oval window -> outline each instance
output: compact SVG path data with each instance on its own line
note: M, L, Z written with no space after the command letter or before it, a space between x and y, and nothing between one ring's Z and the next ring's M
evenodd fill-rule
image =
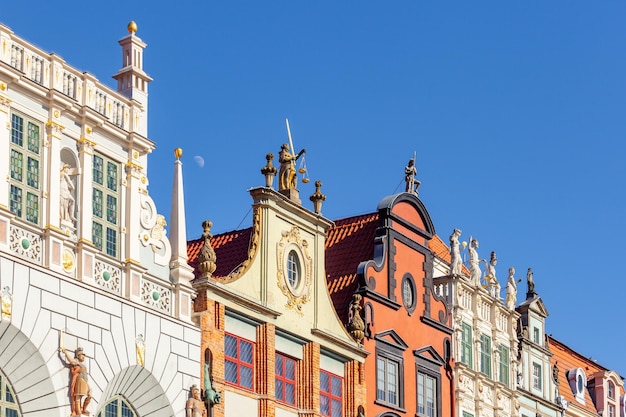
M288 255L287 260L287 280L289 285L293 290L297 289L301 281L301 267L298 255L294 250L291 250Z

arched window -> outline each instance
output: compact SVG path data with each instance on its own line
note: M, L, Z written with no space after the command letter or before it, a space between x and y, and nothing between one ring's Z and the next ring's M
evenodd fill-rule
M137 417L136 413L123 397L119 396L110 400L101 410L97 415L97 417Z
M4 374L0 371L0 416L7 417L19 417L22 415L19 408L14 391Z

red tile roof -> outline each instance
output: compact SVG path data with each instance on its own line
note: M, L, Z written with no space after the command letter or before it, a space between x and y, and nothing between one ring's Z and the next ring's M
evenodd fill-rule
M379 218L378 213L372 213L348 218L335 221L335 225L328 230L325 248L325 257L327 285L338 315L343 323L347 323L348 317L348 308L352 295L358 287L357 276L357 268L360 262L367 261L373 258L374 252L374 240Z
M211 245L216 252L217 262L217 268L212 277L218 279L227 277L239 265L246 260L250 243L252 228L228 232L214 236L211 240ZM189 265L193 267L197 275L198 271L196 270L197 262L197 257L203 245L204 241L202 238L190 241L187 244L187 253L189 261Z

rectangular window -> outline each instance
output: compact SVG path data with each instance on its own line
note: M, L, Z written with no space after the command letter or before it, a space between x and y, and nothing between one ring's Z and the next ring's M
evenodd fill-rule
M225 346L224 350L225 360L225 378L226 382L236 386L250 390L253 390L253 369L254 343L234 335L225 334Z
M534 389L541 390L542 388L542 378L541 365L536 363L533 363L532 369L533 387Z
M40 151L40 125L17 114L11 114L11 140L9 161L10 165L9 192L9 208L16 216L22 218L31 223L38 224L40 211L40 186L41 182ZM27 139L25 144L23 139L26 133Z
M480 366L480 372L486 375L487 377L491 377L491 339L488 335L481 334L480 339L480 353L481 357Z
M462 417L474 417L473 414L469 413L470 412L463 411L462 415L464 416Z
M536 327L533 327L533 341L534 343L539 345L540 343L540 329Z
M609 381L608 384L608 398L614 400L615 398L615 385L613 382Z
M328 417L342 417L342 387L343 381L341 377L334 375L320 369L320 407L321 415Z
M436 384L436 379L429 375L418 373L417 378L417 407L418 415L428 417L437 417L436 398L437 387Z
M377 400L397 406L399 406L399 362L383 356L377 356Z
M281 402L291 405L295 405L296 379L296 360L293 359L278 353L276 353L275 364L275 385L276 399Z
M608 404L608 417L616 417L616 412L615 405L611 404Z
M499 366L499 381L508 387L509 383L509 349L503 345L499 345L499 357L500 361Z
M472 369L472 328L467 323L463 322L462 325L462 330L461 353L461 362L467 365Z
M104 249L109 256L118 257L118 246L119 220L119 200L120 196L118 188L118 177L119 165L100 155L93 155L92 183L93 187L92 194L93 231L92 240L95 246L101 250Z

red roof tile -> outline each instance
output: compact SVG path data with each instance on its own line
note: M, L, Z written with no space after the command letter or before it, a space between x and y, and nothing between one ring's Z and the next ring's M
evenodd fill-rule
M214 236L211 240L211 245L216 252L217 262L217 268L213 275L214 278L218 279L226 277L247 258L249 247L252 228L228 232ZM189 241L187 244L188 263L196 270L197 262L197 257L203 245L204 241L201 237L200 239Z
M348 321L348 308L352 295L358 287L357 278L357 268L360 262L372 259L374 254L374 239L379 217L377 212L348 218L335 221L335 225L327 231L325 250L325 259L327 279L327 285L338 315L343 323Z

